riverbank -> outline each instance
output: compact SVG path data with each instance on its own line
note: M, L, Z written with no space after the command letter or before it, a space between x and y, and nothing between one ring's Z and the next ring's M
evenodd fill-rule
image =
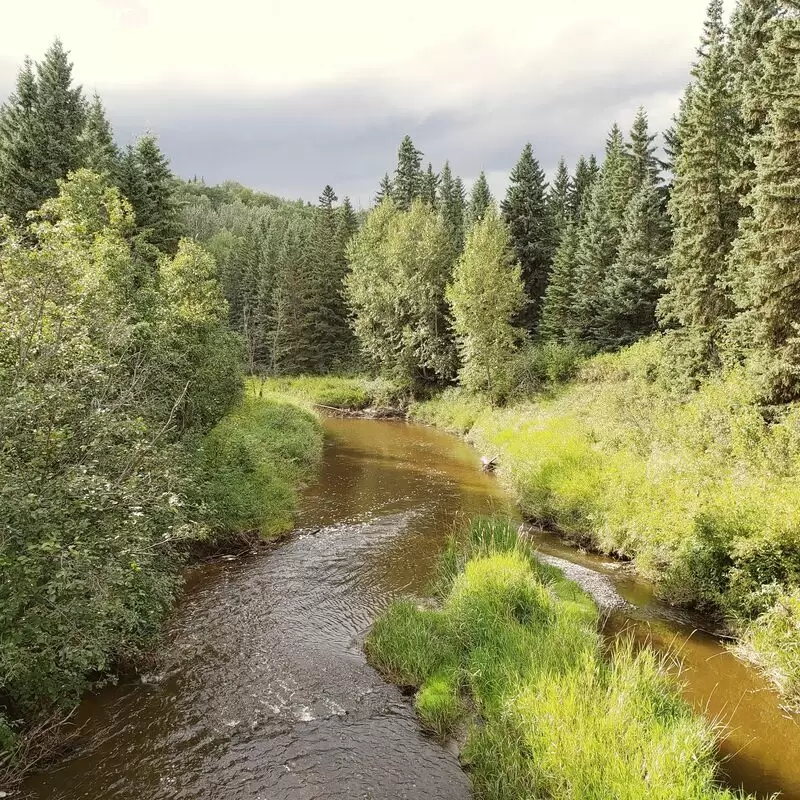
M774 409L768 421L744 372L710 379L694 391L680 391L660 369L665 360L660 340L654 338L613 355L601 355L586 362L573 382L551 388L549 395L496 408L488 400L453 390L411 407L411 418L463 435L484 454L499 457L498 476L525 516L559 530L565 536L599 551L634 561L637 570L653 582L670 602L694 607L721 617L740 638L739 652L757 663L796 706L800 699L800 449L800 409Z
M134 529L119 555L107 556L116 571L94 569L91 580L85 577L81 594L60 609L59 620L69 624L69 638L52 636L50 618L55 613L46 596L33 595L24 620L29 620L3 639L0 719L0 790L7 791L32 767L58 754L65 741L64 722L83 694L152 661L167 617L182 593L184 566L211 552L224 552L275 538L291 529L299 488L312 477L322 457L323 429L317 416L275 395L259 398L249 385L241 402L204 436L173 450L172 475L174 517L148 521L147 536ZM56 554L64 563L74 549ZM134 521L142 516L135 508Z
M482 519L472 524L464 542L453 541L444 556L437 590L442 606L424 609L408 601L396 601L375 624L365 644L369 659L389 681L416 689L415 704L421 723L441 740L467 728L461 755L479 800L543 797L566 800L625 797L719 799L738 796L716 785L715 730L680 700L662 661L648 648L636 650L628 640L618 643L609 654L603 652L598 631L598 611L589 598L558 571L540 563L507 523Z

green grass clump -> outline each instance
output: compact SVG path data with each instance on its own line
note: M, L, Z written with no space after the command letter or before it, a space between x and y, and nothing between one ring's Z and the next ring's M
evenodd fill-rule
M407 601L396 601L376 623L365 644L369 659L390 681L420 687L414 703L423 726L440 738L450 734L467 714L470 728L462 754L478 799L625 800L721 800L736 796L716 785L715 732L679 698L662 662L648 649L638 651L627 641L606 658L597 631L598 611L582 591L554 569L541 567L507 521L476 520L463 537L453 539L445 554L443 601L440 610L423 609ZM453 555L459 541L464 556Z
M277 534L291 527L295 506L297 484L308 476L321 459L323 432L319 421L311 414L295 405L248 395L237 409L224 418L203 440L198 453L198 459L203 479L199 481L199 503L205 512L205 518L216 538L240 532L259 531L267 537Z
M457 671L436 674L427 679L422 686L416 696L414 705L422 725L429 731L442 740L452 733L465 712L461 697Z
M800 406L760 409L756 383L741 367L702 379L691 390L673 380L664 338L656 336L619 352L597 356L583 363L576 377L557 392L518 400L500 409L484 399L449 390L430 402L411 407L414 419L464 433L483 453L499 457L499 476L526 516L556 527L571 537L610 554L633 558L640 572L658 584L660 592L673 601L720 614L743 634L782 687L793 687L794 700L800 703L796 666L780 654L789 636L800 648L800 630L782 631L780 599L800 587Z

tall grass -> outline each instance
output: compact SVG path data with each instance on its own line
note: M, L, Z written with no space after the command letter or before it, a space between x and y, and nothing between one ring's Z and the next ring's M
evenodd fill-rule
M750 642L749 652L800 702L800 659L781 657L789 640L794 653L800 646L800 628L787 600L800 584L800 408L761 409L753 383L741 368L706 380L695 392L678 391L665 377L663 366L667 360L662 339L655 337L614 355L601 355L584 363L576 379L545 398L524 400L501 409L453 390L411 409L414 419L464 433L484 453L499 457L499 475L526 516L552 525L572 537L605 552L635 559L636 565L672 601L721 614Z
M472 776L476 797L491 800L550 798L557 800L644 800L697 800L731 798L736 796L716 785L715 732L680 700L663 665L650 649L636 652L629 641L604 658L597 630L597 610L587 597L556 570L541 567L507 522L483 520L473 523L463 544L466 555L453 576L453 551L449 549L444 570L451 578L440 610L422 609L404 600L393 605L375 625L365 644L369 660L391 680L420 687L414 703L422 724L439 737L452 732L460 721L467 721L469 730L462 757Z
M294 404L256 396L251 387L239 407L224 418L205 438L198 452L198 464L202 476L198 482L198 501L214 538L225 538L235 534L258 531L267 538L290 529L295 508L297 484L309 477L321 458L323 437L322 426L314 415Z

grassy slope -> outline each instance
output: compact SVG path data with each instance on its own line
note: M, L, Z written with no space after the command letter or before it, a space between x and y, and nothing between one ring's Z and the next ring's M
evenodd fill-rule
M639 571L655 580L671 600L721 612L741 631L744 647L797 702L800 696L800 487L800 408L784 409L779 419L766 423L745 374L735 373L709 381L696 392L681 396L659 378L660 340L648 340L617 354L596 357L585 364L578 378L548 399L523 402L501 409L454 390L412 408L413 418L466 435L485 455L499 455L500 477L526 515L549 524L604 551L634 558Z
M441 610L423 609L407 601L395 602L376 624L365 643L369 659L390 681L420 687L414 704L425 727L444 739L466 718L471 724L462 757L469 769L478 799L511 800L518 798L692 800L735 797L715 784L714 731L679 699L661 664L650 649L636 653L628 642L604 657L597 632L597 611L589 599L557 571L539 564L506 523L484 520L473 523L465 550L448 549L444 581L440 581Z

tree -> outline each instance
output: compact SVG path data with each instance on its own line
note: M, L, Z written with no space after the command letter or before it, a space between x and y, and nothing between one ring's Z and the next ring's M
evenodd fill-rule
M416 200L408 212L401 212L394 203L384 202L371 212L362 228L350 241L347 255L352 269L345 280L347 300L353 315L354 330L365 355L386 374L409 384L449 379L454 374L455 356L444 291L452 272L452 254L447 232L441 216L426 203Z
M27 60L18 77L16 90L0 113L0 210L21 223L27 212L36 208L47 198L55 196L58 190L57 181L81 166L80 136L84 126L85 104L80 87L72 87L72 65L60 41L56 40L46 53L43 61L34 66Z
M409 210L414 199L423 196L423 174L421 170L421 162L422 152L416 149L410 136L406 135L401 142L398 152L398 161L392 186L392 197L399 208L405 211Z
M459 177L453 177L449 162L445 162L441 175L440 198L438 208L448 235L453 262L460 256L463 249L464 241L465 216L466 206L464 186Z
M693 70L693 85L677 132L680 142L680 150L675 166L675 177L670 200L670 212L674 225L673 248L668 267L667 293L659 307L662 317L716 338L725 320L732 316L733 306L726 267L726 260L735 238L740 210L737 194L733 188L738 162L734 133L736 129L735 108L729 78L729 61L722 18L722 0L711 0L699 52L699 60Z
M539 330L541 336L546 339L561 342L567 341L567 334L571 329L571 314L575 291L575 264L577 259L578 237L578 224L574 221L569 221L563 233L554 258L550 279L545 296Z
M495 202L490 190L485 173L482 169L473 186L470 196L467 212L468 225L470 226L482 220L488 209L494 207Z
M496 391L499 378L524 335L523 331L513 325L513 321L520 313L526 301L520 265L511 263L512 242L506 226L494 208L489 207L482 219L473 226L468 234L464 253L456 265L452 282L447 291L447 298L452 310L454 327L462 362L459 377L460 383L470 391Z
M748 200L750 215L736 244L737 258L750 275L748 299L756 315L759 346L763 349L767 394L774 403L800 398L800 279L800 221L797 210L800 205L800 141L797 134L800 127L800 18L797 5L789 0L783 0L780 7L783 14L765 54L762 88L772 96L772 105L761 135L754 142L755 182Z
M120 184L123 192L133 206L136 218L136 235L141 244L166 253L176 253L178 238L175 197L175 180L166 157L160 149L154 136L148 134L139 138L133 147L129 145L121 160L119 174Z
M571 206L572 183L565 159L561 158L559 162L554 180L550 187L547 197L548 210L553 230L554 248L557 246L566 227L573 217Z
M619 128L615 123L607 139L605 159L597 179L592 186L579 232L575 275L575 294L569 326L571 337L576 340L583 340L590 344L597 344L598 330L603 324L601 318L605 312L603 286L609 271L616 260L623 230L625 209L630 198L630 162L625 153L624 140Z
M643 183L628 205L617 259L610 269L603 288L604 296L602 306L603 312L596 325L598 345L606 349L617 348L630 344L657 330L656 306L662 292L666 257L669 251L671 228L665 212L663 195L658 186L656 176L650 175Z
M380 182L378 191L375 196L375 204L378 205L386 198L391 198L393 190L392 182L388 173L386 173L383 177Z
M591 189L599 174L599 169L595 156L591 156L588 160L581 155L577 163L570 196L570 206L573 217L579 223L583 221Z
M654 154L656 149L653 143L656 138L654 134L650 134L647 114L644 108L640 107L637 112L630 134L630 138L626 146L626 152L631 162L630 172L631 192L636 193L645 184L659 183L660 163Z
M99 96L95 94L92 102L88 107L85 124L80 137L81 153L81 160L84 166L95 172L112 176L116 175L120 154L114 140L110 124L106 116L104 107Z
M501 205L502 215L507 225L511 244L517 261L521 265L523 282L529 302L525 308L525 316L521 321L528 330L533 330L537 327L554 249L555 236L552 217L549 213L545 175L533 154L531 145L526 143L519 160L510 175L510 183L506 197Z
M422 177L421 197L433 207L437 207L439 186L441 182L441 177L433 171L432 164L429 162L427 170Z

